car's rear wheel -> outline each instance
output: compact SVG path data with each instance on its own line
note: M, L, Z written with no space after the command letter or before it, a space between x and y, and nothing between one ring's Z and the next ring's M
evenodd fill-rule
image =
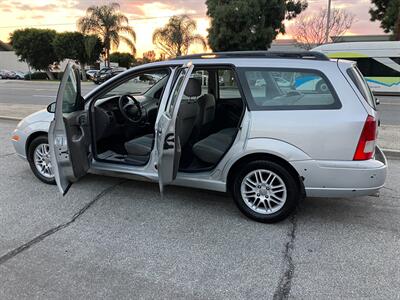
M242 213L248 217L258 222L271 223L281 221L291 214L296 208L301 196L296 180L286 169L279 164L271 161L261 160L263 161L253 161L243 166L238 173L233 182L233 196L236 204Z
M53 170L50 157L49 147L48 140L47 136L39 136L33 139L29 146L28 151L28 160L32 171L37 178L43 182L49 184L56 184Z

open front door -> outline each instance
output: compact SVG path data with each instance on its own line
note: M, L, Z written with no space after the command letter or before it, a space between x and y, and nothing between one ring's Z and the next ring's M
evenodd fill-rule
M179 162L181 154L181 147L179 137L176 133L176 121L180 105L184 91L194 67L191 63L190 63L177 70L177 78L164 110L161 115L156 126L156 147L158 155L158 174L160 190L161 194L163 194L164 186L172 182L176 177L179 165Z
M72 183L76 181L81 177L85 175L90 166L91 156L89 150L91 140L89 126L88 113L84 108L84 100L81 95L80 86L80 73L78 68L73 63L69 62L66 67L58 92L56 102L54 120L51 122L48 135L52 165L58 187L62 194L65 195Z

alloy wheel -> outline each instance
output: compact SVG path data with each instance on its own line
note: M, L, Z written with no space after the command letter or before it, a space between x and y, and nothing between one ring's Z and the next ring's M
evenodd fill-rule
M264 169L259 169L249 172L243 179L241 185L241 195L246 205L255 212L262 214L272 214L280 210L285 204L287 197L287 189L285 184L281 177L272 171Z
M44 143L40 143L35 149L34 154L34 164L39 173L43 176L47 178L53 178L54 176L49 150L49 145Z

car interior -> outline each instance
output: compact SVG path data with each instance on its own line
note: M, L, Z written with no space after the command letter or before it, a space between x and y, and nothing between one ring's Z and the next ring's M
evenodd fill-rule
M237 134L245 106L237 84L234 71L228 68L207 67L194 69L188 82L179 108L176 123L176 130L181 146L181 157L179 167L179 171L193 172L211 169L215 167L232 145ZM159 69L140 74L119 85L98 98L93 106L92 112L95 158L102 161L115 162L140 166L147 164L155 142L154 133L159 104L169 77L169 69Z

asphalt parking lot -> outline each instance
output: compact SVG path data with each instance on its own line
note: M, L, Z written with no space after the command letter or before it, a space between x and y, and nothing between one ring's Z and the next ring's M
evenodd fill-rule
M400 160L389 160L389 177L380 197L361 197L353 199L306 199L291 219L275 225L260 224L249 220L240 214L229 197L223 194L175 187L168 188L164 199L159 198L158 185L107 177L89 175L74 185L65 197L60 196L56 187L43 184L32 175L27 163L17 157L9 139L16 122L0 121L0 299L261 299L320 299L351 298L396 299L400 294Z

